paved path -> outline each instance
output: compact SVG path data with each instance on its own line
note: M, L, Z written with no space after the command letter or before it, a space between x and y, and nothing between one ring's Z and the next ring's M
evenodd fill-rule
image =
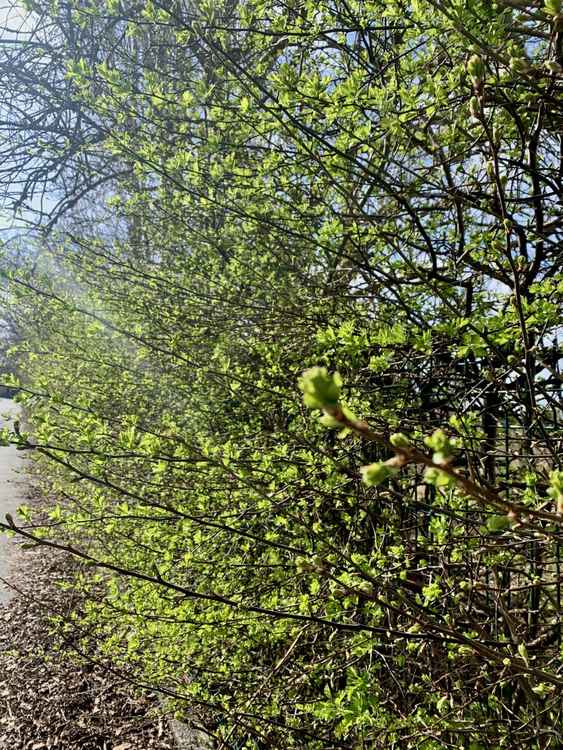
M0 447L0 520L4 520L6 513L11 513L17 522L16 509L25 502L25 484L21 474L24 464L24 453L18 450L13 446ZM13 541L0 532L0 578L10 578L8 574L11 554L13 550ZM0 398L0 427L10 423L19 414L19 406L9 399ZM0 580L0 603L7 601L12 594L11 590Z

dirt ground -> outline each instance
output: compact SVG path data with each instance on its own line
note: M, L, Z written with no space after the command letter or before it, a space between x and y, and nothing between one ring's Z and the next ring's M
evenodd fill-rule
M158 715L156 695L140 693L125 680L91 661L89 657L75 658L60 652L50 619L53 615L68 612L77 605L71 590L64 591L56 584L67 576L72 562L64 554L41 547L26 550L20 547L11 552L10 584L18 588L9 601L0 603L0 750L171 750L175 747L166 719Z

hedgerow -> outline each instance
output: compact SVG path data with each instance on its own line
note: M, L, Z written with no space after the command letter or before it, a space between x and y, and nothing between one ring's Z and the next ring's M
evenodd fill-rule
M13 438L36 456L46 490L55 500L49 526L35 528L25 509L17 527L39 544L61 545L92 563L92 575L75 583L91 594L86 615L59 626L78 628L115 662L134 666L145 683L163 690L180 716L206 728L222 748L555 748L561 746L561 529L562 495L559 348L561 222L561 8L555 3L380 1L159 3L28 2L40 49L22 43L21 71L65 87L61 102L47 89L55 114L33 124L43 151L25 165L32 191L49 175L57 198L49 235L39 234L34 251L5 261L6 295L18 322L18 387L31 428ZM28 132L33 125L16 112L10 126ZM14 67L9 47L0 63Z

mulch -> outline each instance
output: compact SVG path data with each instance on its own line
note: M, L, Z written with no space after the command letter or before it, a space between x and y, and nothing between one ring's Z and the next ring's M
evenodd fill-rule
M8 603L0 605L0 750L172 750L175 746L166 718L159 715L157 695L139 692L126 681L95 662L95 655L73 657L59 648L60 640L52 621L53 614L69 612L80 604L72 590L61 590L57 582L66 579L74 562L65 554L42 547L23 549L19 547L14 553L13 571L9 581L19 589Z

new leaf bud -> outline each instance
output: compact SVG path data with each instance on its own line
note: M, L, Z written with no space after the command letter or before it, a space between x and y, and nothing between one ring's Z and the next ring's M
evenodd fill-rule
M397 467L390 466L384 462L376 462L369 465L361 467L361 472L364 483L368 486L375 486L380 484L398 471Z
M561 0L544 0L544 8L546 13L552 16L557 16L561 11L562 4Z
M340 396L342 381L339 373L329 374L325 367L314 367L305 371L302 375L299 381L299 387L303 391L305 404L312 409L320 409L334 407L338 404Z
M407 448L411 447L411 443L408 437L403 433L395 433L390 436L390 442L394 447L401 448Z
M469 59L467 66L467 71L475 88L481 84L485 71L485 66L482 59L478 54L474 54Z

